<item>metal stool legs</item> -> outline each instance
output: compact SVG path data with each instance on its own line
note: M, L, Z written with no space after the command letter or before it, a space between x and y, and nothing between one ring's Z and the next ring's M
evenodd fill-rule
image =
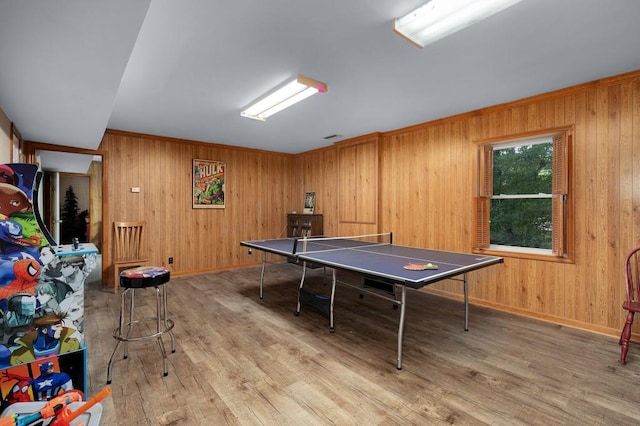
M135 288L127 288L121 293L119 323L118 327L113 332L113 336L117 341L116 345L108 363L107 376L107 384L111 384L111 370L113 359L121 342L123 343L124 355L124 359L128 359L128 346L129 342L155 338L157 340L163 359L163 376L168 376L167 356L162 336L166 333L169 334L171 341L171 352L175 353L175 340L172 330L174 326L174 321L168 318L167 309L167 292L166 285L162 285L151 287L155 290L156 306L156 316L147 318L135 319ZM145 333L140 329L141 323L147 321L155 321L155 332ZM128 320L124 320L127 313L127 296L129 296L128 311ZM138 328L137 333L134 333L134 328Z

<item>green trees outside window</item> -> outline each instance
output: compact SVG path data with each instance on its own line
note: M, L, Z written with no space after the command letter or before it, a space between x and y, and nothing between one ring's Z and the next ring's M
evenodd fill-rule
M475 233L474 250L488 250L505 252L519 257L549 256L562 261L571 261L574 245L572 240L573 230L573 205L570 181L571 148L573 137L573 128L555 128L544 132L517 135L510 139L478 141L478 191L475 200Z
M491 198L490 209L491 220L490 243L498 245L551 249L552 237L552 167L553 145L550 138L545 142L506 147L494 146L493 153L493 194Z

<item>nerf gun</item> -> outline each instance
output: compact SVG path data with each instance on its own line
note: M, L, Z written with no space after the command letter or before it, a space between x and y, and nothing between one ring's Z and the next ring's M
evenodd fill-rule
M0 420L0 426L15 426L16 424L16 419L18 415L16 414L11 414L13 415L3 416Z
M61 411L58 412L53 420L50 424L50 426L69 426L71 422L84 413L96 404L110 395L112 391L110 387L106 387L98 393L84 404L74 411L67 407L63 407Z
M69 426L71 422L84 413L96 404L107 397L111 394L111 389L106 387L92 398L72 412L68 406L70 403L82 401L82 394L78 392L70 392L48 401L42 409L34 413L26 415L19 415L15 414L0 418L0 426L27 426L41 424L43 420L52 419L49 426Z
M27 415L17 416L14 424L17 426L28 426L42 419L46 419L54 417L59 410L74 402L82 401L82 394L75 392L70 392L55 398L48 401L43 408L36 412Z

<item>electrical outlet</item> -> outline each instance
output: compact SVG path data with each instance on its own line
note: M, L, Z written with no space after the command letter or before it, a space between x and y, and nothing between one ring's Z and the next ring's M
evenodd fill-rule
M168 260L168 264L173 264L174 260L174 259L173 257L169 257Z

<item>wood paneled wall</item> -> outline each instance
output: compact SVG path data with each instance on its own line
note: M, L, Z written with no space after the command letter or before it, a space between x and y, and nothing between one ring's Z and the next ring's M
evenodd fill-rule
M337 188L339 196L339 223L372 224L377 223L378 211L378 137L374 136L346 143L337 144L338 156L338 174L340 178Z
M102 168L102 162L93 161L90 166L88 173L90 177L90 215L90 235L88 235L89 241L93 243L102 251L101 243L102 241L102 183L103 179Z
M471 301L516 313L613 335L620 332L625 317L621 305L625 296L623 265L627 252L640 243L640 71L598 81L535 97L381 134L378 146L379 164L378 220L375 227L378 232L393 231L395 243L465 252L472 251L474 218L473 199L477 192L477 141L548 129L570 126L575 129L571 181L574 198L574 255L571 263L563 263L507 257L504 264L469 274ZM352 175L343 176L342 167L327 168L316 164L311 180L322 189L318 198L327 197ZM336 165L340 149L336 144L334 158L328 148L318 152L303 153L298 161L307 164L315 164L330 156ZM460 283L449 281L427 289L455 297L461 297ZM334 210L324 209L325 217L334 218L340 215L339 205L333 204ZM346 231L332 223L334 229Z
M258 255L251 256L239 244L241 240L267 238L283 235L286 227L286 213L295 209L296 203L292 200L295 163L294 156L209 144L107 131L100 146L107 158L105 176L108 180L107 203L103 218L108 227L116 220L143 220L147 223L146 246L152 263L169 267L174 274L188 274L236 267L256 263L259 259ZM192 162L193 158L226 161L225 194L226 207L222 209L192 209ZM103 252L103 268L111 268L113 232L110 228ZM140 193L131 193L131 187L140 187ZM173 257L175 263L168 265L168 257Z
M633 73L521 101L486 109L386 134L381 145L381 228L392 229L396 243L470 252L472 248L474 215L473 200L477 186L477 157L475 141L564 126L573 126L575 130L571 183L575 201L574 232L575 251L572 264L508 257L503 265L473 273L470 294L474 301L518 313L611 334L620 333L625 315L620 307L625 296L623 266L627 252L640 243L640 73ZM449 282L434 287L446 292L460 294L460 284Z
M296 157L295 181L297 185L292 196L296 201L294 210L301 211L303 193L310 191L316 191L316 203L315 212L323 215L323 230L325 235L339 235L338 204L339 206L337 185L338 157L335 145L301 155Z
M259 262L259 256L250 257L238 242L244 239L266 238L284 235L286 212L301 210L305 191L317 191L316 211L324 215L324 233L333 235L393 231L395 243L467 252L473 248L473 198L476 193L477 153L475 141L565 126L574 127L572 188L575 198L574 234L575 252L571 264L507 257L504 264L469 274L471 301L521 314L614 335L621 330L624 314L620 306L624 297L623 264L627 251L640 244L640 71L390 132L366 136L295 156L111 131L107 132L100 148L109 155L105 175L109 185L105 221L145 219L149 224L150 255L156 263L165 265L169 256L175 257L174 272L180 274L236 267ZM222 210L191 210L191 160L195 158L227 161L226 208ZM344 191L355 178L376 176L375 215L367 211L350 224L341 216L346 203L355 202L354 209L370 206L371 199L346 200ZM375 146L377 159L365 154L367 161L354 164L355 170L346 166L349 154L356 158L361 154L346 148L366 140ZM460 284L450 280L429 290L460 297ZM130 193L131 186L142 187L139 194ZM111 256L107 247L104 253L107 267Z

